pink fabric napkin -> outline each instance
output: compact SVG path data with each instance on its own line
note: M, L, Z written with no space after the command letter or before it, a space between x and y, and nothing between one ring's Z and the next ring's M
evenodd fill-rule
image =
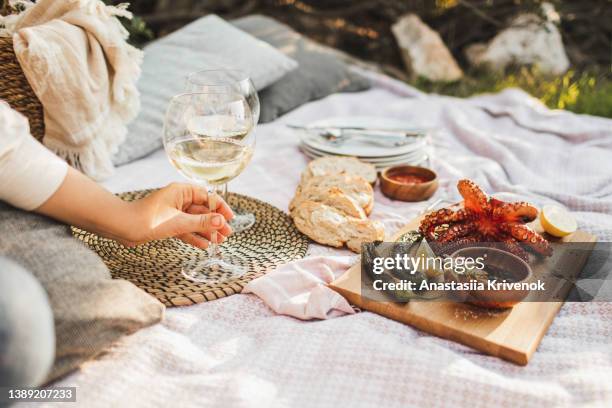
M340 276L351 266L355 263L355 256L316 256L288 263L265 275L252 281L243 289L242 293L252 293L258 296L272 309L277 313L292 316L302 320L319 319L326 319L354 313L354 311L345 298L326 286Z

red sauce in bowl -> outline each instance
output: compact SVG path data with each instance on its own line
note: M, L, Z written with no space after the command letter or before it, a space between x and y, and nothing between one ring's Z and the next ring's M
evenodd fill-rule
M392 175L389 175L388 178L399 183L406 184L419 184L430 181L429 180L429 179L423 176L410 174L396 174Z

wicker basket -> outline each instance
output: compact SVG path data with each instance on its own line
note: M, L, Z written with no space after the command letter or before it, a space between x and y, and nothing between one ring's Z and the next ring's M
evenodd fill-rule
M44 133L44 118L42 105L34 93L22 70L14 52L12 38L8 37L0 37L0 100L6 101L12 108L25 115L29 121L31 134L38 140L42 140ZM6 12L6 8L0 7L2 9ZM2 6L2 1L0 1L0 6Z

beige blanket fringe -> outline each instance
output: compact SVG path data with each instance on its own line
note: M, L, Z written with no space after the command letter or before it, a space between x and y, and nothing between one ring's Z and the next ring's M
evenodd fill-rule
M108 6L97 0L40 0L21 15L15 26L13 38L15 52L25 75L44 108L45 126L44 144L75 167L95 179L103 179L114 173L111 158L125 138L127 131L126 124L136 116L140 106L136 82L140 74L142 52L126 43L128 34L116 17L132 18L126 3L116 6Z

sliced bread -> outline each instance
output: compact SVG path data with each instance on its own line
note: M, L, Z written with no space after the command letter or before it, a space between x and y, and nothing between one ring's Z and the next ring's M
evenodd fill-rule
M307 194L310 189L329 189L335 187L358 203L364 210L367 215L372 211L374 203L374 194L372 186L362 177L345 174L328 174L330 175L312 176L302 180L296 192L296 196L303 194Z
M307 179L314 176L319 176L344 173L350 175L361 176L369 183L373 185L377 179L377 172L375 167L371 164L363 162L354 157L347 157L328 156L324 157L321 157L311 161L304 173L303 178Z
M292 200L289 206L290 213L293 214L294 210L304 201L313 201L325 204L329 206L337 209L349 216L361 219L366 219L366 215L364 209L356 201L348 195L344 193L337 187L313 187L308 189L299 191Z
M300 231L315 241L322 244L337 247L341 247L345 245L351 250L358 253L361 251L361 244L365 242L370 242L384 239L384 228L379 222L351 217L336 208L318 202L306 200L300 203L293 211L293 219L296 226Z

